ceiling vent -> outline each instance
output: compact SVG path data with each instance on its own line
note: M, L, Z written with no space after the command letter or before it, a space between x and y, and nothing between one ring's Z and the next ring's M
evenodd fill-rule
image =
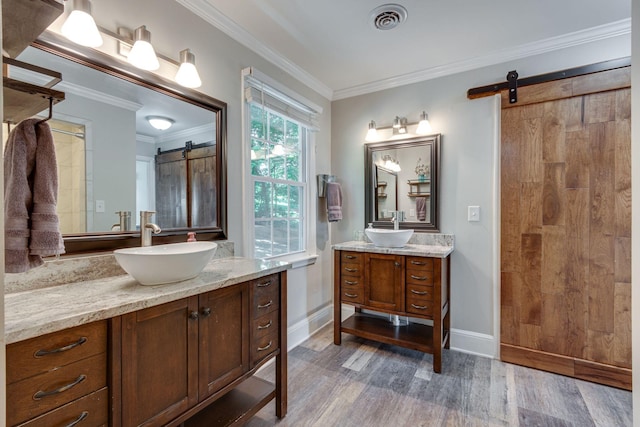
M370 14L370 22L376 29L383 30L390 30L395 28L407 19L407 10L402 6L398 4L385 4L374 9Z

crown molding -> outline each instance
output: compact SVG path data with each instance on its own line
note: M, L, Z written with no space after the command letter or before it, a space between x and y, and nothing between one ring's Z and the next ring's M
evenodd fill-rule
M489 66L579 45L624 35L631 33L631 18L575 32L493 52L483 56L455 62L377 81L335 91L332 100L338 100L406 85Z
M254 37L232 20L223 14L206 0L177 0L175 1L189 10L226 34L230 37L264 58L271 63L277 66L295 78L327 99L331 101L333 94L333 90L275 50L269 47Z

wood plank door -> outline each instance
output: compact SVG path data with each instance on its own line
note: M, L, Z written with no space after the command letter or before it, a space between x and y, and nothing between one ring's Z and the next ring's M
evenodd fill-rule
M501 360L629 389L631 385L631 269L630 262L631 238L630 71L628 67L518 89L518 104L510 105L504 95L502 105L501 148Z

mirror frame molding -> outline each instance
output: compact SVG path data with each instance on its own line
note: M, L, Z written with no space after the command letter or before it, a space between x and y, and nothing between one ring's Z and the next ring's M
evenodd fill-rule
M375 204L375 195L376 189L374 185L375 179L375 168L373 164L373 153L393 149L407 148L427 145L432 144L433 148L430 159L431 165L431 193L430 214L431 222L401 222L399 226L402 229L413 229L417 232L431 232L435 233L439 232L439 177L441 134L435 134L433 135L421 136L398 140L392 140L370 143L365 143L365 181L364 185L365 193L365 228L370 222L377 228L392 228L393 224L389 221L377 221L374 216Z
M221 101L197 91L181 87L168 79L146 71L138 69L105 53L93 49L71 44L61 36L50 31L45 31L31 46L124 80L189 103L216 113L216 177L217 183L216 206L218 222L217 227L187 228L189 227L171 229L153 237L154 244L172 243L185 241L187 231L197 231L198 240L222 240L227 238L227 104ZM66 255L75 255L96 252L110 251L120 248L140 246L140 232L135 230L129 233L101 232L63 235Z

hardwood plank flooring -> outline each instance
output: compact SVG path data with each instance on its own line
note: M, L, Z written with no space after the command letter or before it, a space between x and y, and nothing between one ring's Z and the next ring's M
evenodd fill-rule
M432 373L432 355L343 334L341 347L333 345L333 326L329 325L289 353L289 413L280 421L275 415L274 405L270 403L248 422L249 427L282 426L346 427L405 426L532 426L619 427L632 425L632 400L630 392L499 361L449 350L443 351L443 369L441 374ZM273 366L268 366L257 374L266 379L273 378Z

